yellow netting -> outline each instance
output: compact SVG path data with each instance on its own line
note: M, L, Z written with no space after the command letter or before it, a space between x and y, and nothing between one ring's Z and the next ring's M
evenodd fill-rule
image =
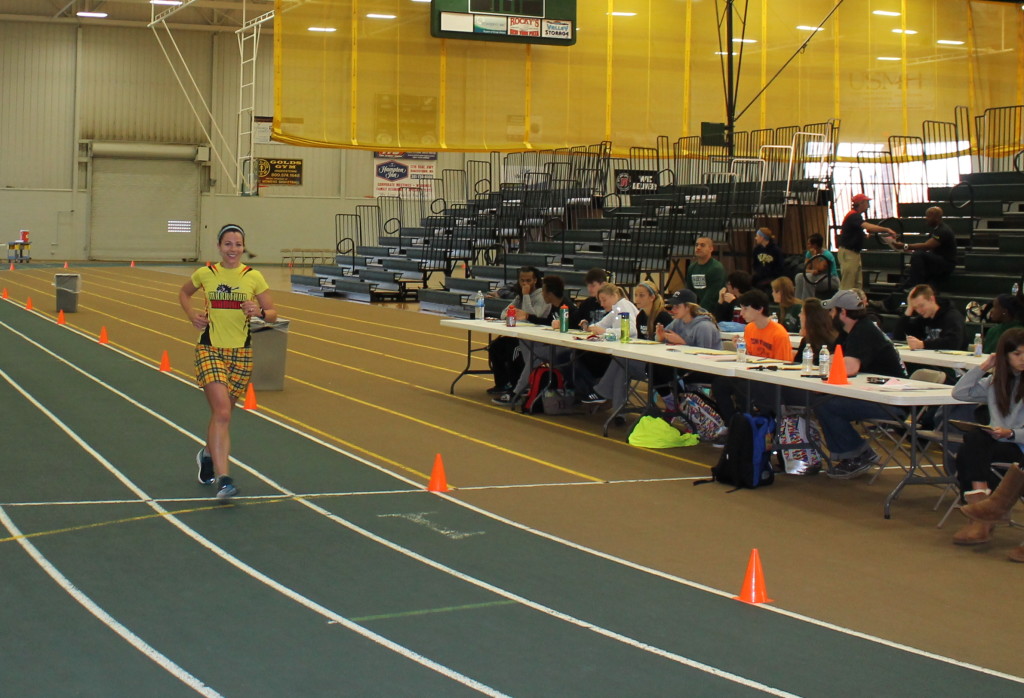
M430 4L405 0L278 0L275 22L275 139L293 144L392 150L457 150L472 151L546 149L610 141L621 151L631 145L653 146L658 134L674 138L698 133L700 121L724 121L722 70L715 3L710 0L578 0L578 42L573 48L432 38L430 34ZM1024 50L1018 40L1024 16L1016 5L966 0L902 0L890 4L903 13L897 17L874 15L874 0L847 0L834 17L736 126L741 130L842 119L844 141L878 142L891 134L918 133L923 119L951 120L954 105L967 105L975 115L986 107L1021 103ZM750 0L738 107L743 108L809 34L803 26L816 25L835 4L835 0ZM636 12L635 16L612 16L612 10ZM394 15L395 19L372 19L370 13ZM332 27L335 32L312 32L309 27Z

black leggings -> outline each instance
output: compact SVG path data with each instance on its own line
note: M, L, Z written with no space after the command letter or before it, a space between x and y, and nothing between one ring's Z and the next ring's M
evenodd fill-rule
M990 469L993 462L1020 462L1024 457L1024 453L1016 443L996 441L987 432L980 430L966 432L963 444L957 452L956 461L957 478L963 493L974 489L972 482L987 482L990 489L996 489L1000 478Z

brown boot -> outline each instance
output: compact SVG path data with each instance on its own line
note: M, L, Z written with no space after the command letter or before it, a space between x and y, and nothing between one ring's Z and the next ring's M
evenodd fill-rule
M1008 470L996 490L984 501L962 507L959 511L971 520L986 523L999 523L1009 520L1009 512L1017 501L1024 487L1024 473L1018 464L1013 464Z
M953 534L953 544L966 546L983 544L991 541L994 524L972 521ZM984 501L989 497L989 492L985 490L976 490L965 493L964 498L967 505L976 504Z
M1024 563L1024 544L1020 545L1009 552L1008 556L1009 560L1016 562Z

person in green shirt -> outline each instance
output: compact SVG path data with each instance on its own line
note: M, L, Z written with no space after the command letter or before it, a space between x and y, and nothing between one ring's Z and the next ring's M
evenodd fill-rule
M1016 327L1024 327L1024 303L1020 297L1016 297L1010 294L1001 294L994 299L988 314L988 319L995 324L986 331L983 344L983 352L987 354L995 353L999 339L1006 330Z
M718 303L719 290L725 286L726 274L723 264L713 257L714 249L714 241L707 237L699 237L696 242L694 259L688 265L686 275L686 286L697 295L699 305L712 313Z

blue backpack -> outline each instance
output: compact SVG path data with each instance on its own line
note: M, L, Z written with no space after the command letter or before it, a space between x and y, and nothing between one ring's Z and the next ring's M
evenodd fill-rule
M710 479L695 481L695 485L715 481L735 486L732 491L742 488L755 488L772 484L774 480L774 472L770 463L770 446L775 428L775 419L747 414L735 414L728 424L728 437L719 461L712 469Z

